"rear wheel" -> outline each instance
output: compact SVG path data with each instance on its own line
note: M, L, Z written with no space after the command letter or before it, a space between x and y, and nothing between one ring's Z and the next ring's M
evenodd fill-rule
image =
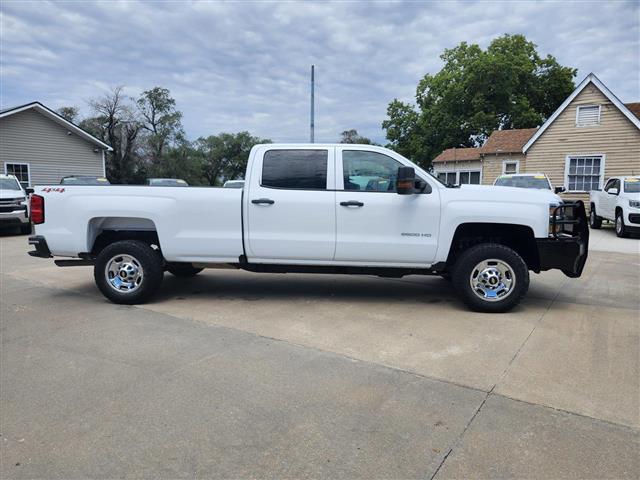
M595 205L591 205L589 220L590 227L593 229L600 229L602 225L602 218L597 216L596 214Z
M21 235L22 234L30 234L32 231L32 226L30 222L29 223L21 225L20 228Z
M623 212L620 210L616 211L615 226L616 235L619 237L624 238L628 236L628 234L624 220Z
M157 292L161 284L163 276L163 267L162 258L158 252L145 243L133 240L126 240L113 243L102 250L98 256L94 268L94 276L96 284L105 297L117 304L137 304L145 302Z
M191 263L175 263L171 264L167 267L167 271L168 271L175 276L180 277L192 277L196 275L201 272L204 268L197 268L193 267Z
M497 244L480 244L469 249L460 256L455 264L453 274L453 283L465 303L473 310L482 312L497 313L509 311L519 303L529 289L529 272L526 263L515 251L505 246Z

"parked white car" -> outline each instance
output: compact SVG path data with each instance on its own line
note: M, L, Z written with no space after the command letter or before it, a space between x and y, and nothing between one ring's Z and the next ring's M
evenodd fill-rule
M550 190L559 193L566 191L564 187L553 187L545 173L524 173L522 174L505 174L498 177L494 182L494 186L504 186L521 188L540 189Z
M615 230L618 237L625 237L632 233L640 233L640 176L620 176L609 178L605 184L604 189L590 192L590 227L596 229L600 229L604 219L615 223Z
M587 258L589 229L583 202L559 204L553 191L471 185L449 187L394 151L371 145L322 144L256 145L249 154L244 188L152 188L130 186L94 187L39 187L32 197L32 215L37 234L28 240L36 249L29 254L42 257L73 257L54 261L58 266L94 265L94 277L101 292L115 303L134 304L147 300L158 290L165 270L177 276L193 276L205 268L236 268L254 272L363 274L396 277L413 274L450 276L459 295L473 309L486 312L504 312L517 305L529 288L529 271L562 270L568 277L580 277Z
M0 226L5 227L12 226L16 226L20 228L21 233L26 234L31 233L31 225L29 211L28 195L15 176L2 174L0 177Z

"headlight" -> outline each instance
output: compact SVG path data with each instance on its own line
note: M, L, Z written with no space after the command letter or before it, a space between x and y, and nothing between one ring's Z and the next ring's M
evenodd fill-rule
M640 201L634 200L629 200L629 206L633 208L640 208Z

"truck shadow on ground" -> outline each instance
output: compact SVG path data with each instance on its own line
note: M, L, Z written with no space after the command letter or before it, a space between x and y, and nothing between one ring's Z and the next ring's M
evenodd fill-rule
M287 274L254 274L247 272L227 272L221 275L213 271L206 271L193 278L178 278L166 273L160 292L151 302L198 299L252 302L265 301L321 301L332 300L348 302L389 303L450 304L456 308L465 309L458 299L451 283L439 277L427 277L411 276L399 279L380 278L368 276Z

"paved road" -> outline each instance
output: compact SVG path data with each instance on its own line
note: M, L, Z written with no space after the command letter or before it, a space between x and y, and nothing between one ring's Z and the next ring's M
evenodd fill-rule
M233 271L208 271L193 280L181 281L167 275L159 299L148 305L135 307L115 306L105 301L93 286L90 267L60 269L43 260L26 257L26 237L12 236L1 238L0 478L183 478L187 477L328 478L635 478L640 470L640 352L639 348L640 260L633 243L615 244L623 253L592 252L584 277L574 281L552 271L532 278L531 294L521 306L505 316L470 313L455 299L447 282L438 278L409 277L399 280L358 277L253 274ZM596 233L601 245L619 240L605 231Z

